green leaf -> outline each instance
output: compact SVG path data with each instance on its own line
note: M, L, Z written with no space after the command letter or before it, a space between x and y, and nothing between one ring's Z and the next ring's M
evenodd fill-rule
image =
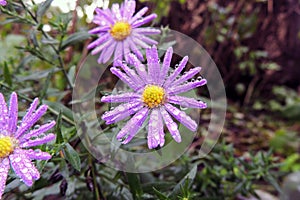
M66 159L74 168L75 169L78 171L80 171L81 167L81 163L80 158L78 154L74 149L68 142L65 146L64 150L63 148L63 153Z
M52 0L46 0L45 2L40 4L38 7L37 13L37 17L42 17L45 13L50 7L52 2L54 1Z
M17 81L19 82L30 81L34 80L33 81L44 78L48 77L49 73L54 73L62 70L58 68L51 68L53 69L43 70L44 71L31 72L30 75L26 76L17 76Z
M87 39L92 35L90 34L89 33L85 31L80 31L82 32L77 32L71 35L64 41L62 43L60 50L62 50L68 47L68 46L76 44L76 43Z
M143 193L141 186L141 184L139 179L138 174L130 173L126 173L129 186L134 199L141 199L141 197Z
M169 199L166 195L159 191L155 188L153 186L153 190L155 194L159 200L169 200Z
M56 121L55 131L56 135L56 143L59 144L63 143L64 140L63 139L61 128L62 122L62 112L60 111Z
M3 70L4 75L4 79L6 83L10 86L12 86L12 80L11 75L6 62L4 64L4 72Z
M73 114L72 110L68 108L62 104L58 102L53 102L45 100L43 100L43 103L49 106L49 108L48 108L50 111L58 116L60 111L62 114L62 119L63 119L70 123L70 124L74 124L74 121Z
M53 69L48 75L45 82L43 87L40 93L39 98L41 101L43 100L47 93L48 89L50 85L51 78L53 74L53 70L54 71Z

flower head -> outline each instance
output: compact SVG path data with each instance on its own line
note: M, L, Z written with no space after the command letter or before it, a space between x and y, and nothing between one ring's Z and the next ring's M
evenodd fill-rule
M5 6L7 4L6 0L0 0L0 4L1 6Z
M156 14L150 14L149 16L142 18L143 15L147 12L148 8L145 7L139 11L134 15L136 4L135 0L126 0L120 7L119 4L113 4L111 9L101 9L97 8L95 18L94 16L93 22L99 26L89 31L89 33L93 34L97 34L99 38L88 45L88 49L93 49L91 53L94 55L100 53L98 63L106 63L111 57L114 52L114 66L117 59L123 60L124 57L127 62L128 60L128 53L133 52L141 60L143 60L143 55L139 49L141 48L148 48L153 45L158 43L154 40L149 38L147 35L158 34L161 32L156 29L148 27L141 28L139 27L151 21L156 18Z
M180 74L185 67L188 61L188 56L184 57L178 66L174 71L170 72L170 65L173 52L172 48L168 49L164 58L162 65L160 63L157 50L155 46L146 50L147 63L147 67L140 62L135 55L131 54L129 56L130 63L134 65L135 70L131 69L123 62L118 62L119 68L115 66L111 68L111 72L117 76L131 88L135 91L122 94L105 96L101 100L102 102L113 103L124 103L110 111L103 114L102 119L106 121L106 124L112 124L124 119L132 115L134 115L121 130L117 135L117 139L124 144L128 143L137 133L140 128L149 115L148 136L148 147L151 149L159 146L163 146L165 141L164 138L165 135L163 126L165 125L176 142L181 142L181 136L178 129L178 125L173 121L172 117L181 123L189 129L193 131L197 131L197 123L183 111L172 105L175 104L185 107L206 109L206 105L204 102L191 98L177 95L206 84L206 80L200 77L196 80L186 82L200 72L201 68L197 67L190 70L181 76Z
M55 134L49 134L45 135L44 133L49 130L55 125L55 121L52 121L35 129L31 130L30 129L42 116L47 111L47 105L42 105L36 110L38 103L38 98L35 99L20 123L18 125L18 102L16 93L12 93L10 99L9 107L8 107L2 94L0 92L0 200L4 190L8 172L11 166L17 176L19 176L26 185L30 186L33 184L33 180L39 179L40 175L38 171L31 161L35 159L40 160L47 160L51 158L51 155L38 149L34 150L28 148L49 142L55 138Z

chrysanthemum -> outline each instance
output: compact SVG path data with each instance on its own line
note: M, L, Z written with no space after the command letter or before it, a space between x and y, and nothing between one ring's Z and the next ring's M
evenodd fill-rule
M192 131L197 131L197 123L184 112L171 104L176 104L188 108L206 108L206 104L196 99L177 95L206 84L206 80L201 78L187 82L195 75L200 72L201 68L197 67L190 70L182 75L180 75L188 61L188 56L184 57L178 66L170 73L170 64L173 52L172 48L168 49L161 66L157 50L154 46L146 50L147 64L147 68L132 54L129 55L130 62L135 66L135 71L122 62L118 62L120 68L116 67L110 68L111 72L117 76L131 88L133 92L115 95L111 95L102 97L101 101L111 103L123 103L111 111L105 112L102 118L108 124L115 123L131 115L134 115L121 130L117 135L117 139L124 144L128 143L135 136L149 114L148 137L147 135L149 149L155 148L159 146L163 146L165 141L164 124L165 124L171 135L176 142L181 142L181 136L179 132L177 123L173 121L172 117Z
M37 180L40 176L39 172L31 161L35 159L40 160L47 160L51 158L51 155L38 149L34 150L28 148L43 144L55 139L55 134L43 134L49 130L55 125L55 121L52 121L35 129L31 130L30 129L42 116L47 111L47 105L42 105L36 110L38 103L38 98L35 99L20 123L18 125L18 102L16 93L12 93L10 100L9 109L2 94L0 92L0 200L4 191L8 172L11 166L17 176L28 186L32 186L33 180Z
M6 0L0 0L0 4L1 6L5 6L7 4Z
M97 54L101 52L100 57L99 55L98 63L106 63L111 57L114 52L114 64L117 59L123 60L124 57L127 62L128 60L128 53L133 52L141 60L143 60L143 55L140 50L140 48L148 48L152 45L157 44L157 42L146 35L159 34L160 30L148 27L138 28L141 26L151 21L158 16L155 14L151 14L145 17L142 16L147 12L148 8L145 7L139 11L134 15L136 3L135 0L126 0L120 7L119 4L113 4L111 9L105 9L103 10L98 8L94 11L97 13L92 21L99 26L89 31L89 33L93 34L97 34L99 38L90 44L88 45L88 49L93 49L91 53L93 55Z

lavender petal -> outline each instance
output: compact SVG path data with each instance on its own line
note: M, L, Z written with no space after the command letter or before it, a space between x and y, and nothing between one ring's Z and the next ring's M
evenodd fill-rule
M47 160L51 159L52 156L47 152L44 152L39 149L34 149L36 150L30 149L26 150L22 150L23 152L27 157L28 158L32 160Z
M107 96L103 96L101 99L101 102L110 103L119 103L132 101L138 98L140 98L141 95L136 93L123 93L125 94L111 95Z
M152 14L148 15L149 16L143 18L139 20L137 20L132 24L132 28L135 28L143 25L150 22L151 21L157 17L157 15L155 14Z
M8 112L7 105L5 101L4 97L1 92L0 95L0 110L1 108L0 113L0 130L7 130L8 120Z
M124 119L133 114L134 114L140 110L144 107L141 103L139 106L138 104L138 106L124 112L120 113L112 118L107 119L106 124L112 124L120 121Z
M206 79L200 79L202 80L197 80L193 82L190 82L186 84L177 86L174 86L167 90L169 94L174 95L181 93L186 92L195 88L201 86L205 85L207 83Z
M111 5L113 6L112 7L111 10L113 14L114 18L115 16L116 21L121 21L122 19L122 17L120 9L119 4L115 3Z
M52 133L45 135L46 136L39 138L41 137L39 137L35 139L29 140L20 144L20 147L24 148L28 147L37 146L42 144L47 143L55 139L57 137L53 134Z
M120 131L117 135L117 139L120 140L122 140L125 136L126 138L122 141L121 142L122 144L126 144L131 141L131 139L135 136L137 132L140 128L146 119L149 111L150 110L146 107L145 107L142 109L131 118L127 123Z
M173 83L176 78L185 67L186 63L187 65L188 60L188 56L185 56L182 60L178 66L168 78L165 82L164 85L164 87L168 88L172 83L173 85Z
M112 73L118 77L130 87L134 90L136 91L139 87L134 83L132 79L125 74L126 73L121 72L121 70L115 67L111 67L110 70Z
M134 33L138 33L143 35L147 35L160 34L161 31L158 29L147 27L143 28L135 28L133 31Z
M122 104L118 106L114 109L110 111L105 112L102 116L102 119L106 121L111 121L111 120L119 115L121 115L128 112L133 114L135 113L134 110L138 107L142 106L142 103L139 101L133 101L128 103Z
M117 61L119 60L123 60L123 42L117 42L114 54L114 61L113 66L117 66Z
M114 40L111 38L110 38L105 41L105 42L98 46L93 50L92 49L91 55L93 55L97 54L106 48L113 43Z
M184 112L175 107L170 104L166 103L165 106L166 110L177 120L185 126L192 131L196 131L197 129L197 123L189 116Z
M123 10L122 8L123 12L123 16L126 20L130 20L133 15L135 11L136 6L136 2L134 1L127 1L125 4Z
M18 118L18 102L17 95L14 91L11 95L9 108L8 117L9 115L8 126L8 131L12 133L16 131Z
M38 128L39 129L32 130L28 133L27 134L23 134L21 138L20 136L20 140L19 138L21 144L25 142L30 139L30 138L39 136L40 134L44 133L54 127L56 123L55 121L50 121L52 122L43 125Z
M166 52L164 58L161 71L159 79L159 84L162 85L162 84L166 78L169 70L172 57L173 53L173 48L171 47L169 47Z
M163 124L162 121L161 116L158 109L153 109L150 115L149 125L148 132L147 140L148 142L148 148L151 149L155 148L158 146L163 146L164 142Z
M134 43L131 38L132 37L128 37L127 40L128 43L130 48L135 55L136 55L139 60L143 61L144 59L143 54L141 52ZM128 55L124 55L126 56L128 61L130 62L130 56Z
M152 83L157 83L158 81L159 76L160 72L160 66L159 61L158 54L157 50L155 46L151 47L153 48L146 49L146 53L148 68L148 77L151 79Z
M143 8L134 15L128 22L128 23L132 25L132 24L136 22L136 20L141 18L148 10L148 9L149 8L145 7Z
M9 157L11 164L12 167L16 175L22 179L27 186L32 186L33 182L33 178L30 172L31 172L30 168L35 168L31 162L25 155L19 152L20 153L14 153L9 156Z
M5 158L1 160L0 167L0 200L2 197L2 195L4 191L6 184L6 183L8 172L10 168L10 163L8 158Z
M113 24L114 22L111 17L107 12L107 10L108 10L110 9L105 10L99 9L101 8L96 8L95 10L98 16L102 16L104 20L106 20L108 23Z
M31 117L32 116L34 111L35 111L37 107L39 102L38 98L35 98L31 104L25 115L22 120L22 123L27 123L27 122Z
M132 37L132 41L137 45L143 48L150 48L150 46L146 43L141 40L137 37Z
M188 108L199 108L203 109L207 107L207 104L205 102L199 101L193 98L191 98L180 96L169 96L168 98L168 102L171 103L175 104Z
M181 142L181 136L179 132L177 124L173 121L171 117L168 113L163 106L161 107L160 108L160 112L169 131L174 140L179 143Z
M101 27L97 27L92 29L88 31L88 33L93 34L98 34L102 32L108 32L106 31L110 30L110 26L99 26Z
M112 37L108 34L110 33L106 33L94 41L90 43L87 47L87 49L91 49L96 47L99 46L104 43L110 38Z
M98 60L97 62L100 63L106 63L111 57L115 49L116 43L112 43L112 45L108 46L105 51L102 51L101 55Z
M137 57L133 54L129 54L129 58L130 64L134 65L135 68L138 74L142 80L146 83L148 83L148 77L147 73L146 68Z
M191 69L183 75L178 79L173 82L172 84L173 86L177 86L177 85L181 84L190 79L194 76L201 71L201 67L198 67Z

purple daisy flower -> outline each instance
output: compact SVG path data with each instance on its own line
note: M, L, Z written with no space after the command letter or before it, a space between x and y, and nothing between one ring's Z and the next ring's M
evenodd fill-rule
M181 142L181 137L178 129L178 125L173 121L172 117L192 131L197 131L197 123L184 112L172 105L175 104L185 107L194 108L199 108L203 109L207 107L204 102L191 98L177 95L191 90L197 87L205 85L207 81L201 78L188 82L187 81L200 72L201 68L197 67L190 70L180 77L180 74L188 61L188 56L184 57L178 66L173 72L170 72L170 66L173 50L171 46L167 51L161 66L158 55L157 48L154 46L146 50L147 64L148 69L146 72L146 66L141 63L134 54L129 54L129 61L134 65L135 70L129 68L126 64L119 61L118 64L121 68L115 67L110 68L111 72L117 76L131 88L134 92L115 95L111 95L102 97L101 101L109 103L123 103L114 109L103 114L102 119L106 121L106 124L112 124L124 119L132 114L133 116L121 130L117 135L117 139L123 144L127 144L135 136L149 114L148 137L147 135L149 149L163 146L165 141L164 137L165 135L163 125L165 124L171 135L176 142Z
M7 4L6 0L0 0L0 4L1 6L5 6Z
M18 124L18 105L17 94L13 92L10 99L9 109L2 94L0 92L0 200L4 191L8 172L11 166L17 176L19 176L26 185L32 186L33 180L37 180L40 176L39 172L31 161L35 159L40 160L47 160L51 158L51 155L38 149L34 150L28 148L46 143L55 139L55 134L42 134L49 130L55 125L55 120L41 126L37 129L29 130L42 116L47 111L47 105L42 105L36 110L39 102L37 97L33 102L22 120L20 124Z
M147 12L148 8L145 7L139 11L134 15L136 4L135 0L126 0L120 7L119 4L113 4L111 9L103 9L96 8L96 14L93 20L93 22L99 26L89 31L89 33L93 34L97 34L99 38L88 45L87 49L93 49L91 53L93 55L97 54L101 52L100 57L99 55L98 63L106 63L111 57L114 52L114 66L117 59L123 60L124 57L127 62L128 60L128 53L133 52L140 60L144 59L142 54L139 48L148 48L157 43L158 42L146 36L148 35L159 34L160 30L148 27L138 28L141 26L151 21L158 16L155 14L151 14L146 17L142 18L143 15Z

